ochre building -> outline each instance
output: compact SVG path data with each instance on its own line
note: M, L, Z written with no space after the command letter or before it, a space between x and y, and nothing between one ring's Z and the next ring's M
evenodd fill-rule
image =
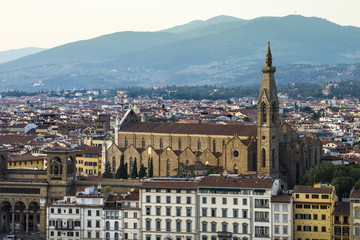
M120 164L120 158L122 153L131 171L135 158L138 170L142 164L149 169L150 163L152 158L154 176L175 176L179 162L189 165L199 161L207 165L224 167L224 172L238 174L254 174L264 176L281 177L291 187L299 183L300 177L309 166L319 164L321 160L322 145L318 137L310 133L300 137L286 122L281 122L279 115L279 104L274 74L276 70L272 65L272 56L269 44L266 56L265 66L261 68L263 76L257 107L258 115L257 125L240 122L236 124L211 124L201 123L197 124L163 123L142 122L132 109L127 112L121 121L117 121L115 132L115 143L107 147L104 161L109 161L114 174Z

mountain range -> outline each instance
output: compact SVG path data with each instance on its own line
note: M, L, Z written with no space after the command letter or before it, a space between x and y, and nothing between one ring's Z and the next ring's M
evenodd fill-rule
M0 79L3 88L24 90L91 88L114 88L130 86L177 85L246 85L261 84L261 69L263 65L268 41L270 41L273 55L273 64L279 68L276 74L279 83L299 81L315 81L334 80L348 76L355 80L360 80L354 73L360 70L360 28L348 26L341 26L320 18L290 15L285 17L264 17L248 20L227 16L218 16L205 21L197 21L156 32L118 32L87 40L73 42L0 64Z

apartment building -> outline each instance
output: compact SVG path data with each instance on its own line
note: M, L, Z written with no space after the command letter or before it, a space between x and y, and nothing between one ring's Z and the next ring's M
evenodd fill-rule
M277 240L288 240L292 239L293 227L293 219L292 215L293 205L292 196L284 194L279 194L271 197L272 211L272 230L273 236L272 234L272 239Z
M352 190L350 194L350 232L350 238L354 240L359 240L360 238L360 190Z
M294 240L319 239L332 239L333 234L332 223L332 215L337 197L335 193L335 187L322 184L314 184L314 186L306 186L296 185L293 190L292 197L293 195L294 231Z
M350 234L350 202L336 202L335 205L334 210L332 214L333 232L333 240L349 240Z
M229 239L262 239L271 237L271 203L270 205L271 196L277 194L279 187L279 180L267 178L257 178L234 176L213 176L202 178L198 184L198 193L199 205L200 239L204 240Z
M64 199L47 205L47 239L53 240L97 239L102 238L102 231L103 227L102 214L103 200L104 196L101 194L82 194L78 196L68 197L64 197Z
M197 208L198 204L197 199L197 181L184 179L180 180L161 179L145 181L140 188L140 205L142 218L141 221L141 231L142 239L149 240L161 240L165 239L170 240L192 240L199 239L199 228L197 220Z
M136 240L140 238L141 211L140 207L139 198L139 191L140 190L136 189L123 197L122 210L123 214L122 222L123 220L123 238L121 239L128 240Z
M103 212L103 216L104 226L105 226L103 235L106 240L108 240L112 239L117 240L122 239L122 231L123 227L122 222L122 212L121 210L122 198L120 195L114 194L107 194L105 197L104 201Z

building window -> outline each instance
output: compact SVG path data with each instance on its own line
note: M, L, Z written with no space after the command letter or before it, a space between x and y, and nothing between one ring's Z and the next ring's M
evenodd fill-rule
M227 217L227 209L222 209L222 217Z
M125 147L128 147L128 139L125 135L125 141L124 139L125 144Z
M216 217L216 208L212 208L211 211L211 215L212 217Z
M216 142L214 138L213 143L213 152L216 152Z
M238 209L233 209L233 218L238 218Z
M145 140L146 139L142 138L142 148L145 148Z
M119 228L119 222L117 221L115 221L114 226L115 230L118 230Z
M198 149L200 152L201 148L201 141L199 137L198 142Z
M156 207L156 215L159 216L161 215L161 207Z
M166 220L166 231L171 231L171 220Z
M191 204L191 197L187 197L187 202L186 200L187 204Z
M178 196L176 198L176 203L180 204L181 202L181 198L182 197Z
M88 216L91 216L91 210L88 210Z
M207 222L202 222L202 232L207 232Z
M216 198L214 197L211 198L211 203L214 204L216 204Z
M239 225L236 223L234 223L233 226L233 233L239 233Z
M181 222L182 221L178 220L176 222L176 228L177 232L180 232L181 230Z
M227 198L222 198L222 204L225 205L227 204Z
M233 205L238 205L238 198L233 198Z
M160 144L160 149L163 149L163 140L164 139L160 138L160 142L159 146Z
M160 203L161 201L161 197L160 196L156 196L156 203Z
M161 227L161 221L162 220L158 219L156 221L156 231L160 231Z
M228 232L228 224L225 222L223 222L222 225L222 232Z
M186 216L190 217L191 215L191 208L186 208Z
M266 167L266 152L264 148L262 150L262 167Z
M266 110L266 104L264 103L263 102L261 107L262 115L262 123L266 123L267 119Z
M151 220L150 219L146 219L146 230L150 230L151 228Z
M216 232L217 228L216 224L217 226L216 222L212 222L211 225L211 232Z
M202 208L202 216L205 217L207 216L207 208Z
M279 226L274 226L274 232L275 234L279 234Z
M283 226L283 234L288 234L288 227L287 226ZM315 228L315 227L314 226L314 228Z
M171 207L166 207L166 214L167 216L171 216Z
M283 204L283 211L286 212L288 211L288 207L287 204Z
M187 232L191 232L191 228L192 222L190 221L186 221L186 230Z
M176 210L176 216L181 216L181 207L177 207Z
M178 149L181 150L182 148L182 142L180 137L178 140Z
M147 196L146 197L146 202L149 203L151 202L151 196L149 195Z
M167 159L166 166L166 176L169 177L170 175L170 161L171 160Z
M115 156L113 156L112 161L112 171L115 172L116 172L116 160Z
M287 223L288 221L288 215L283 215L283 223Z
M245 222L242 226L242 233L247 233L248 231L248 224L245 224Z
M202 197L202 203L205 204L207 203L207 198L206 197Z

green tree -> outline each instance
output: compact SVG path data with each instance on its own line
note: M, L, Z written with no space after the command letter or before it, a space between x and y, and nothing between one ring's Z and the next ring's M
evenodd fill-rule
M250 122L251 121L249 117L245 117L244 116L243 121L248 122Z
M151 178L153 177L153 159L151 156L149 169L148 173L148 177Z
M111 192L111 186L106 186L102 188L101 191L103 194L109 192Z
M179 168L175 168L174 171L177 172L177 177L182 178L190 177L194 177L195 175L193 170L192 167L187 164L182 163L184 162L179 162L178 167Z
M211 174L216 174L217 172L218 167L216 166L214 166L210 168L205 172L205 174L203 175L208 176Z
M127 161L124 165L124 174L123 172L124 176L123 174L123 179L128 179L129 178L128 171L128 164Z
M132 168L131 177L132 178L134 179L138 177L137 164L137 160L135 157Z
M124 155L122 154L120 159L120 163L119 167L120 169L119 174L119 178L126 179L126 173L124 173L128 170L125 167L124 159Z
M333 179L332 184L335 187L337 195L340 199L349 197L349 194L354 185L354 180L352 177L344 176L342 177L337 177Z
M113 176L112 177L110 162L107 161L105 164L104 174L103 172L102 177L104 178L112 178Z
M146 177L146 172L147 168L143 166L145 165L141 164L139 172L139 178L143 178Z

